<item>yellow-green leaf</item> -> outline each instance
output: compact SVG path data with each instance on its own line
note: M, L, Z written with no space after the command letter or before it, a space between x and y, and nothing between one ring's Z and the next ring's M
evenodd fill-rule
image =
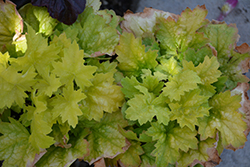
M179 160L178 161L178 166L186 166L190 164L195 160L198 160L204 162L208 161L209 157L207 150L209 148L213 148L215 146L216 140L211 138L209 138L203 141L200 141L198 144L198 149L191 149L187 152L181 152L181 156Z
M54 29L58 22L56 19L52 18L47 10L47 8L42 7L34 6L30 3L26 5L19 9L19 12L22 17L22 19L24 19L26 24L29 24L36 32L44 34L46 36L48 36L52 34ZM25 24L24 27L26 28Z
M186 127L182 128L178 126L176 122L172 122L167 126L162 125L164 124L160 124L157 122L153 122L151 127L146 131L148 135L153 137L153 140L158 141L155 145L156 148L151 154L156 157L156 165L159 166L166 166L170 163L173 164L179 159L180 155L180 150L182 150L186 152L191 148L191 149L195 149L197 148L197 144L198 142L196 138L197 133L196 131L192 131L188 128Z
M202 83L200 83L204 85L209 84L211 84L217 81L221 74L222 73L218 70L220 65L216 57L214 56L210 58L207 56L205 56L204 61L201 63L196 67L193 66L195 65L191 62L183 61L183 68L186 69L192 70L196 72L200 78Z
M121 161L119 162L126 166L136 167L140 166L141 162L141 160L140 155L144 153L144 152L141 146L140 147L141 143L140 142L130 141L129 141L131 145L129 147L127 151L126 149L126 152L121 154L116 157L115 158L115 159Z
M178 102L174 102L169 104L171 111L171 117L170 115L171 120L177 120L177 122L181 125L179 126L183 128L185 126L189 127L192 131L195 130L195 125L199 125L198 124L197 118L199 117L208 116L209 114L209 110L210 108L208 104L208 97L206 96L201 96L200 94L200 90L198 89L196 89L189 92L182 96L180 101Z
M62 119L63 124L64 122L68 121L69 125L70 125L74 128L77 125L78 121L78 116L82 115L83 114L79 107L78 103L85 98L86 98L86 94L82 93L80 89L75 91L74 89L73 91L73 86L68 86L68 87L63 89L63 93L60 95L56 95L56 96L52 98L52 102L50 103L53 107L52 111L53 113L53 118L57 118L59 115Z
M120 37L120 41L118 46L116 46L115 50L118 56L117 59L119 62L118 67L120 70L126 76L138 76L141 74L141 70L144 69L154 69L158 63L157 63L156 59L157 55L157 51L153 51L149 50L150 51L145 52L145 47L146 46L142 45L142 41L141 38L135 38L133 34L124 32Z
M51 146L48 150L47 148L47 153L45 153L42 157L35 165L35 166L40 167L52 167L59 166L63 167L64 166L68 166L72 163L78 158L83 158L88 152L88 143L84 137L89 134L88 130L85 129L79 134L75 137L71 137L73 138L68 142L72 145L70 148L66 148Z
M173 57L169 58L171 59L161 59L160 63L161 64L157 66L156 69L156 70L161 72L169 77L173 76L177 74L181 71L182 68L181 67L178 63L176 59Z
M170 78L170 81L165 84L166 86L167 87L163 88L163 95L169 97L171 101L175 100L179 101L181 99L181 95L184 95L186 91L187 92L194 89L198 88L198 83L201 83L201 80L197 73L191 70L184 70Z
M41 149L48 148L55 142L52 137L46 135L50 133L52 129L51 128L48 124L48 123L44 121L42 115L41 115L38 113L34 113L33 118L31 124L31 134L29 137L29 141L36 150L38 153Z
M64 49L64 57L62 58L62 62L54 62L53 65L54 68L53 73L60 77L60 81L64 84L72 84L75 79L77 85L83 90L85 90L85 87L88 87L92 85L91 81L89 80L93 78L93 73L95 72L97 68L93 66L88 66L84 65L84 55L83 50L79 50L79 47L75 40L69 47Z
M35 80L34 78L37 74L34 69L33 67L30 67L27 72L23 73L19 73L18 70L11 66L7 68L4 67L0 65L0 87L1 91L0 96L1 101L0 102L0 108L2 108L6 106L9 107L14 103L18 104L21 108L25 102L25 98L29 97L28 96L25 91L31 91L31 87L35 84Z
M89 143L89 147L90 155L83 159L91 163L98 158L103 157L110 158L114 157L119 154L124 152L123 147L126 146L126 141L124 136L120 134L118 127L118 126L123 127L127 126L127 122L123 119L123 117L120 112L118 112L110 114L106 112L100 122L92 121L93 122L88 121L84 121L84 124L88 124L90 126L90 130L91 132L87 139Z
M10 123L4 122L0 122L0 134L2 134L0 137L0 160L4 160L3 165L1 166L5 167L16 166L17 164L20 166L26 166L30 163L34 161L36 153L37 153L30 143L28 142L30 134L29 133L27 129L20 123L14 119L10 117Z
M22 19L17 10L15 4L14 4L10 1L3 2L5 1L1 0L0 1L0 42L0 52L3 52L3 54L6 50L6 46L11 44L13 40L14 35L19 33L16 32L22 33L23 28L23 24Z
M92 56L94 57L103 55L107 54L112 55L114 51L114 49L117 44L119 40L119 36L117 32L115 27L112 27L106 23L106 20L102 17L96 14L95 14L93 9L89 7L86 7L84 11L79 17L83 16L81 20L82 28L79 32L79 43L80 47L84 50L87 56Z
M157 97L153 94L148 92L147 88L146 88L142 86L134 86L143 93L141 94L136 94L135 97L129 100L128 101L129 108L125 111L126 114L126 118L132 120L138 120L138 121L140 125L144 124L148 121L151 122L154 116L156 116L159 122L164 124L167 125L169 121L169 118L170 112L168 108L164 102L164 97L162 96Z
M165 51L164 53L173 55L177 55L185 51L190 47L197 49L203 46L208 42L203 36L196 32L203 24L205 18L207 14L207 10L202 6L197 6L195 9L191 10L190 8L186 8L176 22L173 18L169 17L166 19L162 17L158 19L157 29L156 34L157 39L160 41L160 47Z
M80 102L80 106L79 106L82 112L84 117L90 120L93 119L97 121L101 121L100 120L103 116L103 111L111 113L117 111L122 105L124 100L124 96L121 90L120 86L115 85L113 75L113 73L107 73L105 74L101 73L95 75L92 81L93 86L91 86L83 92L86 94L86 98Z
M225 147L231 144L233 146L237 148L243 145L246 141L246 137L244 133L243 133L247 128L247 127L246 123L242 120L242 115L237 110L241 107L240 103L241 99L240 95L231 96L230 91L226 91L226 92L218 94L214 96L209 100L209 104L212 108L210 110L210 115L198 119L199 123L199 133L201 136L202 140L206 139L210 137L214 138L216 134L216 130L220 131L222 143L224 147Z
M204 61L197 66L195 67L193 63L191 62L183 61L183 66L184 70L188 70L186 69L192 70L197 73L201 80L201 82L202 83L198 84L200 89L202 90L201 94L206 96L210 96L210 97L214 95L216 91L215 92L215 87L210 84L212 84L216 82L222 73L218 69L220 65L216 57L214 56L213 55L210 59L208 56L205 56Z

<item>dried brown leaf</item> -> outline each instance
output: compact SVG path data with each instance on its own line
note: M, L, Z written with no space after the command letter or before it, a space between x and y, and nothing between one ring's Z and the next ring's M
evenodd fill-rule
M235 47L236 51L242 54L249 53L250 55L250 48L248 44L246 43L241 44L243 45L237 46ZM249 60L250 62L250 57L246 59L239 64L240 67L243 73L249 72L247 71L250 69L250 65Z
M208 161L204 162L205 161L200 161L196 159L191 165L190 163L190 167L194 167L196 164L200 164L204 166L205 167L213 167L217 165L221 162L221 158L219 157L218 152L216 149L217 148L209 148L208 147L207 152L209 156L209 157Z
M241 108L239 108L239 112L243 114L244 115L246 116L242 118L244 119L243 120L247 123L248 127L248 129L244 132L246 136L247 136L250 131L250 102L247 92L249 89L249 84L247 83L239 83L237 87L231 92L235 94L237 94L235 93L240 94L241 92L242 101L240 102L241 104Z
M171 17L176 20L178 19L178 15L151 8L145 8L143 12L138 13L134 13L129 10L125 13L124 18L125 20L121 22L121 28L125 31L131 33L133 33L136 37L140 36L145 32L153 32L153 27L155 26L157 17L163 17L167 19L169 17Z
M106 167L104 158L102 158L100 159L94 163L94 166L97 167Z

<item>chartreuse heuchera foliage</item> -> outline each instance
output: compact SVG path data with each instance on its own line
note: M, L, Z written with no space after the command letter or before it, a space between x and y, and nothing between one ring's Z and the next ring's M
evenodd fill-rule
M243 61L250 58L249 52L241 53L234 47L238 39L236 26L219 22L206 20L207 11L204 6L198 6L192 10L188 8L178 16L170 13L152 9L145 9L144 13L135 14L129 13L122 18L118 16L111 10L99 10L100 4L99 0L90 0L86 2L86 8L73 25L65 25L50 17L46 8L33 6L28 4L17 11L14 4L9 1L0 0L0 160L3 160L3 167L16 166L34 166L38 167L57 166L69 166L77 159L83 159L91 164L102 161L106 166L155 166L159 167L174 166L193 166L198 163L203 165L211 162L215 165L219 163L219 156L225 148L237 149L244 145L248 131L246 113L239 112L242 100L242 93L232 95L231 91L239 84L248 82L247 78L243 75L240 66Z

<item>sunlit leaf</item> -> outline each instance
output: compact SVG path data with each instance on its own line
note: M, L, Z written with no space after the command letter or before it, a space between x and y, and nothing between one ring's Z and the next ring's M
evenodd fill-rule
M226 92L215 95L212 99L209 100L209 105L212 107L210 111L210 115L198 119L199 123L199 133L201 136L202 140L206 139L210 137L214 138L216 134L215 133L217 129L220 131L222 143L224 147L230 144L236 148L242 146L246 141L246 137L244 133L243 133L246 129L247 125L246 124L242 119L242 115L237 111L241 106L240 104L241 98L239 95L231 96L230 91L226 91Z
M207 10L202 6L197 6L195 9L191 10L190 8L186 8L181 14L181 15L176 22L173 18L169 17L167 19L163 18L159 18L158 21L156 35L157 38L160 42L160 47L165 51L164 53L168 54L177 55L187 50L188 48L189 47L197 49L209 42L203 36L196 32L196 30L200 28L203 24L203 21L207 14Z
M181 152L182 156L181 157L178 161L178 165L181 166L186 166L190 164L195 160L204 161L202 162L208 161L209 157L208 152L208 148L212 148L216 142L216 140L211 138L209 138L203 141L200 141L198 144L198 149L190 149L187 153L183 152Z
M62 122L68 121L69 125L70 125L74 128L77 125L78 121L78 117L76 116L79 116L83 114L79 107L78 103L85 98L86 98L86 94L82 93L80 89L76 91L74 90L73 90L72 86L68 86L68 87L63 89L63 91L62 95L58 95L52 98L51 106L52 105L53 105L53 109L52 110L53 114L53 118L57 118L59 115L62 119Z
M124 32L121 36L120 41L118 47L117 45L115 50L118 55L117 59L119 62L118 66L119 70L125 74L127 76L139 76L141 72L142 69L151 69L155 68L157 64L156 60L157 54L157 53L158 52L149 50L150 51L145 52L145 47L146 46L142 45L142 41L141 38L135 38L133 34Z
M10 123L2 122L0 122L0 133L2 134L0 137L0 160L4 160L2 167L3 165L3 167L16 166L14 165L26 166L31 163L34 159L37 152L35 150L29 142L28 142L30 134L29 134L28 130L23 127L23 125L14 119L10 117Z
M87 162L92 162L98 158L103 157L111 158L114 157L119 154L124 152L123 147L127 145L126 144L125 137L120 134L118 128L118 124L122 127L126 126L127 122L123 119L122 115L118 112L111 114L105 114L100 122L96 122L89 124L91 133L87 138L87 139L89 143L89 148L90 154L84 160L89 161ZM86 121L85 124L88 124L88 121Z
M201 80L197 73L191 70L183 70L183 71L173 76L170 80L170 81L165 84L166 86L167 87L163 88L163 95L169 97L171 101L176 100L178 100L177 101L181 99L181 95L184 95L184 93L194 89L198 88L198 83L201 83Z
M195 136L196 136L197 132L196 131L192 131L188 128L186 127L182 128L178 126L175 122L171 122L168 126L165 126L156 122L150 124L153 126L149 128L147 132L148 135L153 137L153 141L154 140L158 142L155 144L156 149L150 154L156 157L156 165L159 166L166 166L170 163L173 164L177 161L180 156L180 154L179 150L183 150L183 151L187 152L190 148L195 149L197 148L197 144L198 142Z
M23 28L23 24L22 19L18 12L17 11L15 6L11 1L7 1L5 2L2 0L0 2L0 33L0 52L5 52L6 50L6 46L11 44L14 36L17 32L22 33Z
M83 50L79 50L79 48L78 44L74 41L69 47L64 49L64 57L62 58L62 62L57 62L53 63L54 70L53 71L58 77L59 75L60 81L64 84L72 84L74 80L78 86L83 90L87 87L91 86L92 84L90 80L91 79L93 78L93 74L96 70L96 67L92 66L88 66L84 65L84 58L83 60L84 55Z
M52 34L54 29L57 24L57 20L50 17L49 13L48 13L46 8L41 7L37 7L30 4L28 4L24 6L18 11L22 17L25 21L25 23L30 25L35 31L43 34L46 36L48 36ZM25 24L25 28L27 28Z
M192 131L195 130L195 125L199 125L198 124L197 118L199 117L208 116L209 114L209 110L210 108L208 104L208 97L200 95L200 91L199 89L195 89L195 90L189 92L182 96L181 100L178 102L169 104L171 111L171 120L177 120L177 121L180 125L180 127L184 127L185 126L189 127Z
M79 33L79 46L83 49L87 56L89 56L94 57L104 55L106 54L113 55L114 49L117 44L118 44L119 38L115 27L112 27L106 23L106 20L102 17L94 13L94 10L91 8L86 8L84 12L82 13L82 17L80 20L82 27L82 28Z
M148 92L147 88L140 86L136 86L136 88L143 94L138 94L133 98L128 101L129 108L125 111L126 115L126 118L132 120L138 120L138 121L140 125L144 124L148 121L151 122L154 116L156 116L159 122L164 124L167 125L169 121L169 118L170 112L167 106L165 105L163 96L157 97L151 93Z
M40 167L52 167L56 165L57 166L68 166L74 162L77 158L83 158L88 152L87 146L88 144L86 140L83 138L89 133L87 130L83 130L77 137L75 137L69 141L72 146L69 148L65 148L52 146L48 149L46 154L35 164L35 166Z
M5 68L2 66L0 66L0 88L1 90L0 99L2 99L0 102L0 108L2 108L6 106L9 107L14 103L18 104L21 108L25 102L25 98L29 97L25 91L30 91L32 86L36 83L34 77L38 74L34 72L34 68L31 67L26 73L19 73L16 69L11 66L7 68Z
M97 121L101 121L100 120L103 116L103 111L111 113L116 111L122 106L124 98L124 96L121 91L121 87L114 84L114 82L113 73L107 73L105 74L101 73L95 75L93 80L92 81L93 86L91 86L87 89L85 91L86 98L80 102L80 106L79 106L81 110L84 115L83 116L90 120L93 119Z

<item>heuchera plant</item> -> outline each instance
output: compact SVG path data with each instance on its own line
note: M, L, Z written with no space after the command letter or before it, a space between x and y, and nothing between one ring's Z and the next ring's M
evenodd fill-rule
M98 0L87 0L85 9L73 25L65 25L50 17L46 8L33 6L28 4L17 11L14 4L9 1L4 2L0 0L0 118L0 160L4 160L3 167L16 166L34 166L38 167L55 166L69 166L77 159L82 159L88 162L105 166L156 166L160 167L173 166L192 166L199 164L206 166L214 166L220 162L219 156L225 147L235 150L244 146L249 129L249 101L247 96L248 84L249 79L241 74L248 71L248 66L250 47L245 43L240 46L236 46L238 37L236 25L206 20L207 11L204 6L198 6L192 10L188 8L179 15L147 8L141 13L134 14L129 12L122 18L118 16L111 10L99 10L100 4Z

